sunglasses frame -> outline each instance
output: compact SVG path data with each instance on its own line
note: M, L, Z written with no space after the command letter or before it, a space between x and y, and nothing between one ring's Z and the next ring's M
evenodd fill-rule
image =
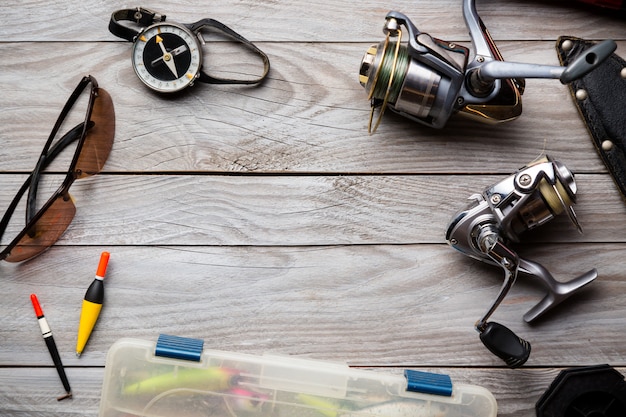
M0 222L0 238L2 238L7 226L24 194L28 190L26 209L26 225L22 230L0 253L0 261L7 259L24 236L29 233L46 212L60 196L66 201L71 198L69 190L76 179L82 178L82 172L75 170L86 139L88 130L95 125L91 120L94 104L100 90L96 80L92 75L84 76L65 104L49 136L39 157L37 164L17 193ZM62 150L78 139L78 143L65 178L59 187L42 207L36 212L36 199L37 191L42 172L59 154ZM86 87L91 84L91 89L84 122L78 124L64 135L53 146L52 143L67 116ZM30 259L45 251L47 247L23 260Z

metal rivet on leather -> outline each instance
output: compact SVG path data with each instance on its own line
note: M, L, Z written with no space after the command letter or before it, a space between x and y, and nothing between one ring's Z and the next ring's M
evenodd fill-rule
M575 94L576 98L577 99L581 101L585 100L588 96L587 91L583 89L578 89Z
M613 143L609 140L604 140L601 145L603 151L610 151L613 147Z
M624 69L623 67L620 73L621 77L624 79L626 79L626 66Z
M570 40L565 40L561 45L562 50L567 51L571 50L573 46L573 42Z

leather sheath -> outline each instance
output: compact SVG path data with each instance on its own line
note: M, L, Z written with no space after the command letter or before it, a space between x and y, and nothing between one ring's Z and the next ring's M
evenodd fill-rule
M597 151L614 180L623 197L626 201L626 62L614 52L607 60L583 77L570 83L568 87L575 104L587 127ZM595 42L567 36L562 36L557 40L556 49L561 65L566 66L588 48L593 46Z

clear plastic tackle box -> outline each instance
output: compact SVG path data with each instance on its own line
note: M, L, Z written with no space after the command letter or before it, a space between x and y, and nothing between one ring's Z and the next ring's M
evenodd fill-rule
M160 335L158 342L135 339L120 339L110 349L107 356L99 417L106 417L334 417L496 417L497 405L493 395L483 387L453 383L447 375L410 370L405 371L404 376L351 368L346 365L284 356L263 355L257 356L204 349L202 340Z

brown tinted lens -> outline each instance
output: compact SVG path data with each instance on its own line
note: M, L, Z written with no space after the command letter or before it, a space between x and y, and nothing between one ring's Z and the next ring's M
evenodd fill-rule
M99 173L102 169L110 153L114 139L115 127L115 118L113 102L109 94L103 88L98 88L91 116L91 121L95 124L87 130L85 141L76 165L76 178L81 178Z
M54 201L32 227L28 230L11 251L9 255L5 260L9 262L20 262L35 256L51 246L57 241L71 223L76 211L75 205L69 195L67 199L60 195Z

